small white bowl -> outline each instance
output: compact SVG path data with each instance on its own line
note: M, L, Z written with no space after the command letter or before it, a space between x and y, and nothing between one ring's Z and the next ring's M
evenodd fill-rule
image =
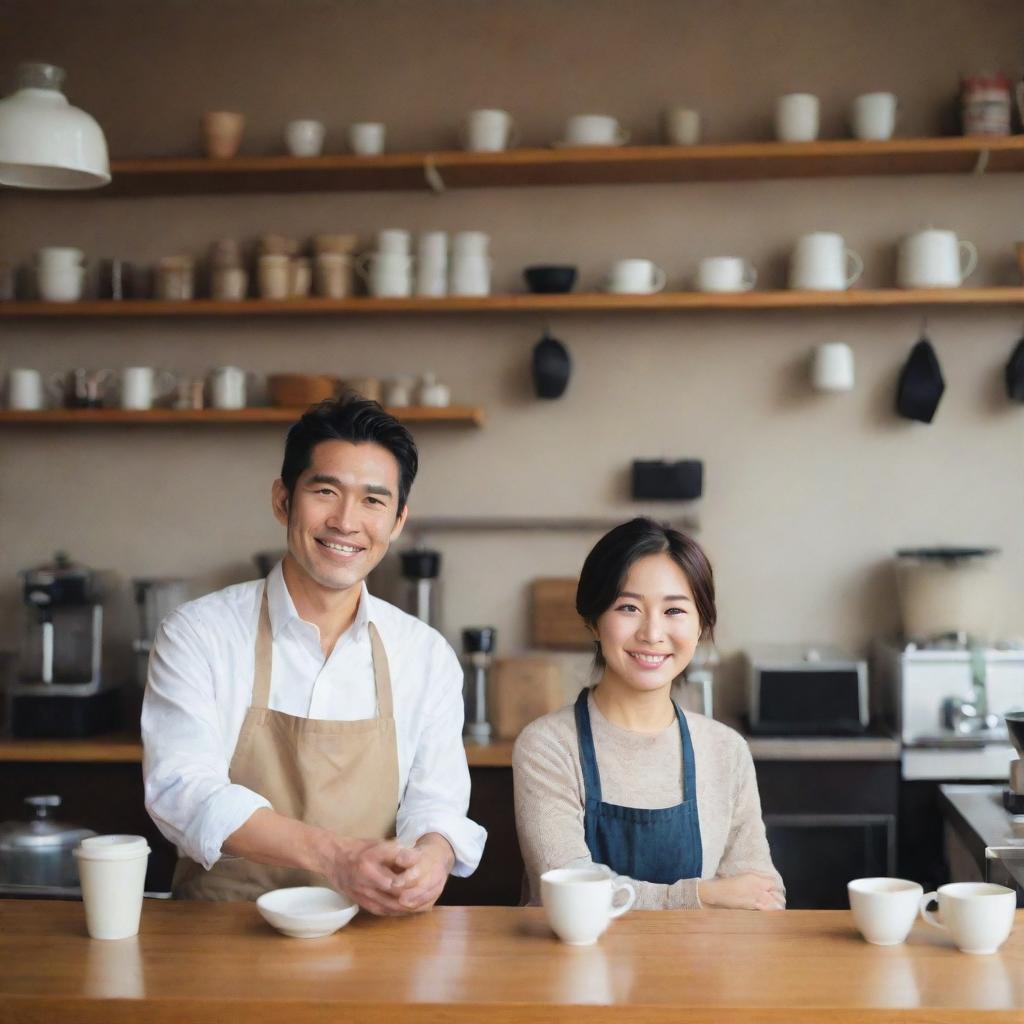
M257 908L264 919L283 934L297 938L317 938L329 935L346 925L359 911L358 905L339 893L324 887L295 887L274 890L261 895L256 902Z

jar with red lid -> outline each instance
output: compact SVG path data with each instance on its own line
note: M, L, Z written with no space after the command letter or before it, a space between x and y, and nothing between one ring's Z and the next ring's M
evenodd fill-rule
M997 72L980 74L964 77L961 82L962 125L964 135L1009 135L1011 114L1011 84L1007 75Z

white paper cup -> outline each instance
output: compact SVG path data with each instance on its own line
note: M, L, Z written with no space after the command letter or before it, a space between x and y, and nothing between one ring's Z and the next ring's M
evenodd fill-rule
M103 835L85 839L74 851L78 866L88 933L92 938L113 940L131 937L139 932L145 877L150 849L144 837L128 835Z
M905 941L916 920L923 889L919 883L897 878L875 877L854 880L847 884L851 911L858 929L867 942L878 945L896 945Z

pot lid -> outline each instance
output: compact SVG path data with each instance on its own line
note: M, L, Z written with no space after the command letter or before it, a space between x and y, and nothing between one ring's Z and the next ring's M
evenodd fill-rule
M56 794L25 797L25 803L34 810L35 817L28 821L13 821L0 824L0 851L23 850L41 850L76 846L82 839L95 835L95 831L60 822L51 817L51 812L60 806L62 798Z
M986 557L1000 553L1000 549L995 547L935 547L927 548L898 549L896 555L900 558L945 562L961 561Z

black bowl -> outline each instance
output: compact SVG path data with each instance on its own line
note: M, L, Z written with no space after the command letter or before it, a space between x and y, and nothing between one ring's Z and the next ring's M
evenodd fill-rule
M525 268L523 272L529 291L533 293L552 294L570 292L574 286L577 276L577 270L575 266L561 265L537 265Z

